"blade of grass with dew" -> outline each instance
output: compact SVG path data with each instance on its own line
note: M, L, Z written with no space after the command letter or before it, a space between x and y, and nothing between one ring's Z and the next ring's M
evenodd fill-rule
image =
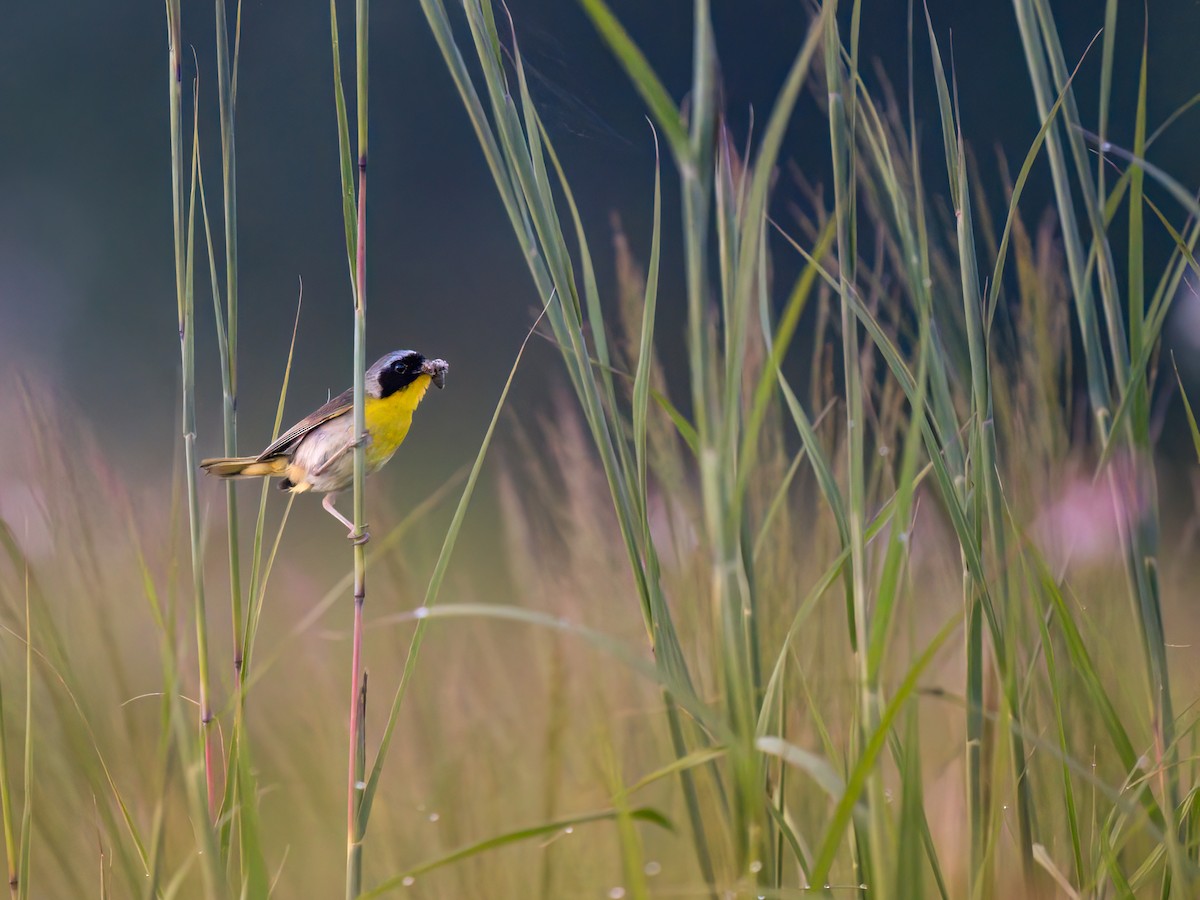
M692 686L674 679L628 643L597 630L541 611L499 604L459 602L430 607L424 606L377 620L381 624L395 624L450 619L480 619L519 623L580 638L592 647L610 657L634 674L669 693L675 702L709 734L714 746L725 746L732 736L728 723L720 712L698 695Z
M519 622L581 637L594 647L610 656L635 673L657 685L669 696L671 706L681 708L691 716L717 746L725 744L733 737L724 719L694 692L690 684L679 679L663 666L647 662L641 654L635 653L624 643L595 630L574 624L562 618L531 610L500 605L460 603L442 606L423 606L410 613L392 617L393 621L416 621L419 628L430 619L480 618ZM676 714L669 717L676 754L681 756L680 739L676 731L681 728L682 719ZM688 801L689 815L698 814L698 809L693 809L694 795L688 796L687 788L691 783L685 780L685 797ZM390 734L386 732L376 764L377 772ZM702 855L700 865L707 879L711 879L712 872ZM693 835L694 839L704 841L703 818L698 833ZM395 724L389 720L389 728Z
M543 824L515 830L464 846L442 856L430 860L386 880L376 887L362 894L362 900L372 900L403 886L409 886L415 878L434 870L477 855L484 852L530 839L558 833L565 829L598 822L614 820L621 814L619 810L609 809L561 819ZM631 819L655 825L668 831L675 830L670 820L653 808L641 807L628 811Z

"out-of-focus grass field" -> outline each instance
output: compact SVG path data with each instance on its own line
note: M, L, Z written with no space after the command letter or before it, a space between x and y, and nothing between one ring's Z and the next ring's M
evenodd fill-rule
M363 896L548 897L1191 898L1200 891L1197 732L1195 460L1158 454L1163 421L1182 422L1200 455L1200 436L1160 340L1171 305L1188 287L1200 222L1194 191L1144 161L1169 114L1149 120L1142 80L1130 147L1107 143L1116 2L1105 4L1098 83L1074 83L1047 0L1013 2L1038 108L1026 158L996 161L970 151L943 34L917 11L909 39L914 66L933 73L934 95L912 97L905 72L867 78L857 48L858 4L821 3L773 109L760 111L751 141L724 128L708 2L695 2L694 79L686 98L673 98L602 0L580 2L645 101L662 165L641 173L654 222L650 246L583 229L568 175L527 91L517 26L486 0L463 0L463 16L422 1L546 310L536 326L562 353L562 391L549 409L515 409L496 385L496 437L481 417L476 467L438 485L402 469L422 501L402 510L367 485L366 735L351 792L362 856L347 851L352 556L331 522L326 556L290 543L287 500L238 487L237 604L231 602L226 491L196 476L190 424L195 283L217 294L224 371L236 361L236 274L223 251L237 208L225 157L195 161L188 77L173 87L173 171L184 421L170 483L132 483L117 476L69 401L15 378L0 391L0 465L24 489L0 522L0 782L12 897L330 897ZM366 77L354 50L370 26L362 3L340 10L347 256L356 265L355 111ZM815 187L789 173L785 135L802 91L815 91L826 115L804 131L830 148L832 178ZM230 46L217 45L223 124L232 120L238 43L230 11ZM1049 168L1058 200L1052 214L1020 203L1027 174ZM664 240L681 245L682 293L659 289ZM686 321L686 352L659 353L676 335L655 331L659 307ZM1100 121L1080 122L1074 96L1100 91ZM615 282L598 283L592 260L615 252ZM1149 268L1149 234L1173 248L1160 268ZM661 209L664 180L677 182L681 210ZM168 37L179 49L178 3L168 2ZM201 682L207 682L212 720L202 724Z

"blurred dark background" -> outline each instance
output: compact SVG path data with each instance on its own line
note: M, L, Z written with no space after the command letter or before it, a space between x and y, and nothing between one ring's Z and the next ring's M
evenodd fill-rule
M146 3L87 4L52 0L9 6L0 38L0 370L44 382L81 411L125 473L167 473L177 433L178 347L170 219L166 30L162 5ZM452 361L448 389L423 409L408 452L429 461L434 481L471 459L509 366L539 302L464 113L416 2L371 5L371 132L369 184L369 358L403 345ZM305 298L287 418L296 418L350 382L351 308L341 218L327 5L249 0L243 5L237 122L240 277L240 448L249 453L268 439L301 277ZM565 0L509 0L524 58L537 73L534 90L583 208L604 288L611 287L610 215L618 210L638 253L647 253L654 155L641 104L576 3ZM994 202L1003 201L994 150L1002 149L1016 169L1039 128L1011 3L1000 0L929 0L929 12L945 54L953 53L965 129ZM713 0L728 116L736 134L746 133L752 108L762 123L809 22L809 5L791 0ZM1200 89L1194 60L1200 2L1170 0L1149 4L1150 129ZM691 4L685 0L611 0L613 8L678 99L690 79ZM187 2L182 27L199 60L202 154L210 210L220 215L220 173L211 3ZM862 57L873 84L882 70L903 95L907 69L908 4L864 3ZM1145 6L1121 0L1111 132L1114 143L1131 146ZM219 451L219 389L206 259L197 249L201 454ZM817 103L809 95L797 116L784 153L815 183L823 180L829 153ZM1185 115L1152 149L1151 160L1189 187L1200 183L1195 112ZM1103 24L1103 3L1062 2L1055 5L1069 65L1076 63ZM669 242L678 205L670 170L665 177L664 342L676 343L678 250ZM560 377L553 348L536 341L514 402L537 410ZM917 19L915 48L917 111L927 147L938 130L924 22ZM1084 122L1096 122L1100 42L1095 43L1076 83ZM1047 167L1040 163L1022 205L1031 221L1051 202ZM352 4L341 4L344 62L352 66ZM1154 240L1148 273L1171 249L1147 216ZM774 202L781 215L800 192L784 177ZM933 166L930 183L945 184L944 167Z

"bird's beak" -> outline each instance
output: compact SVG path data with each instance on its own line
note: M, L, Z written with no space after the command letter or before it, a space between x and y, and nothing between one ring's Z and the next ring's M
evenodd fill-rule
M432 381L439 389L444 388L446 374L449 368L448 363L442 359L434 359L425 361L422 367L422 373L430 376Z

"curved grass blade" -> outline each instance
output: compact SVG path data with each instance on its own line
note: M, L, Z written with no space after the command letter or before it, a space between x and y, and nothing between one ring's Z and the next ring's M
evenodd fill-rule
M559 833L565 829L603 821L615 821L622 813L614 808L560 819L542 824L519 829L466 845L439 857L429 860L390 878L360 895L361 900L372 900L398 888L411 885L413 879L434 870L463 860L491 850L530 839ZM653 808L641 807L630 810L625 814L631 819L655 825L668 831L674 831L674 827L667 817Z

